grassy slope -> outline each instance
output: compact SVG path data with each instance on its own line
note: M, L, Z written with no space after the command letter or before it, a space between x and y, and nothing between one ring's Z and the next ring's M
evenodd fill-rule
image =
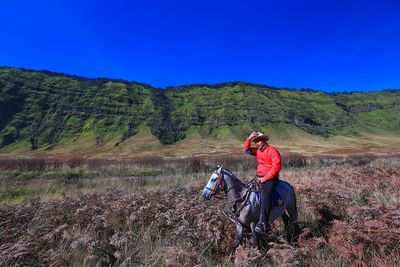
M30 150L26 143L22 149L22 143L15 144L2 149L0 155L12 157L32 157L69 158L80 157L114 159L125 158L133 158L151 156L175 156L223 154L241 154L243 140L236 139L228 127L221 131L221 135L216 137L212 136L201 136L198 129L189 129L187 138L172 145L162 145L155 136L151 135L149 127L143 127L138 134L126 140L118 147L114 145L118 138L111 139L106 143L100 146L95 144L93 140L92 141L83 139L73 145L61 145L49 150L42 148L38 150ZM400 136L392 135L384 133L376 134L370 133L363 135L362 139L355 137L336 136L326 139L322 137L311 135L293 126L286 126L279 124L273 124L263 130L271 135L270 143L278 148L282 153L292 152L305 153L303 154L321 153L336 154L340 153L348 154L366 152L377 153L398 152L400 149Z

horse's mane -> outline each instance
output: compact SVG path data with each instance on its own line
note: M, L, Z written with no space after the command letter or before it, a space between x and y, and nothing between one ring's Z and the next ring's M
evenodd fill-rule
M238 182L242 185L246 187L247 187L245 183L244 183L229 170L230 169L223 168L224 173L225 173L235 180L237 182Z

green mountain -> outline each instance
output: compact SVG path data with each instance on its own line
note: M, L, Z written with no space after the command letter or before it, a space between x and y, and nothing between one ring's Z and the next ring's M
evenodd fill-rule
M367 93L347 93L331 94L310 90L279 89L261 85L238 82L209 85L203 84L157 89L145 84L104 78L91 79L45 71L35 71L3 67L0 71L0 151L3 155L19 153L45 155L59 154L70 155L74 153L88 156L121 154L126 156L151 154L161 151L161 155L174 155L199 152L205 153L216 146L222 147L237 146L254 129L265 131L280 145L289 147L297 144L297 150L301 151L305 146L340 148L340 141L350 148L397 148L400 134L400 90L391 90Z

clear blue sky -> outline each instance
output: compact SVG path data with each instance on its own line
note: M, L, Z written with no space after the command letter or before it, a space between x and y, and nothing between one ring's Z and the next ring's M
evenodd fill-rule
M365 91L395 88L400 88L400 0L359 1L325 0L311 1L307 0L241 1L154 0L130 1L41 0L33 1L5 0L0 2L0 65L36 69L43 69L88 77L101 77L118 78L147 83L157 87L197 83L212 83L234 81L244 81L280 87L305 88L328 91Z

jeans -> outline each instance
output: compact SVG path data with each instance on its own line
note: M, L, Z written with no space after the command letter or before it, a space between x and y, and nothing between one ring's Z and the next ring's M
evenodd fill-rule
M262 184L261 200L260 221L267 225L268 220L270 211L271 209L271 202L274 190L279 181L278 177L275 177L275 178L268 180Z

